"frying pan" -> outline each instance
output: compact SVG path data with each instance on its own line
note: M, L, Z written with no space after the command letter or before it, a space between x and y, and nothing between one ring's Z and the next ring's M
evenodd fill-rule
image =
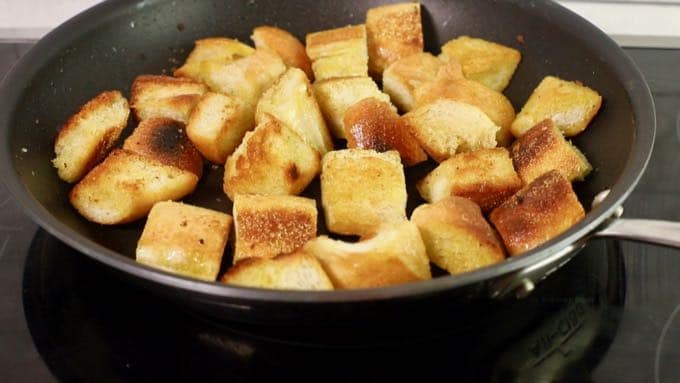
M449 302L463 302L473 298L527 294L537 282L571 258L593 235L629 236L630 226L640 222L616 220L623 202L640 179L651 153L655 130L655 112L650 92L637 68L613 41L586 21L551 1L495 1L491 0L423 1L423 24L427 51L437 53L442 43L461 34L476 36L517 48L523 53L522 61L505 93L518 110L538 83L546 74L581 81L601 93L605 104L588 129L574 140L596 168L585 182L574 185L581 201L588 207L599 192L610 189L609 195L589 211L584 220L558 237L533 250L500 264L457 276L445 276L426 281L385 288L327 292L270 291L203 282L166 273L136 263L132 256L144 222L106 228L86 221L70 206L67 196L70 186L59 180L49 161L53 156L53 140L62 122L80 105L105 89L119 89L128 94L134 76L146 73L165 73L182 62L198 38L220 35L247 41L254 26L274 23L303 39L305 33L363 22L366 10L384 1L342 2L331 0L300 1L252 0L248 1L130 0L105 2L69 20L37 43L10 71L0 89L0 170L7 187L31 217L50 233L82 253L112 267L120 276L188 307L219 318L258 323L301 323L401 316L414 312L424 315ZM208 166L197 192L184 201L219 210L230 211L228 200L221 192L222 169ZM679 246L678 224L654 222L668 230L666 244ZM312 195L318 192L318 183L306 192ZM661 240L651 229L646 234Z

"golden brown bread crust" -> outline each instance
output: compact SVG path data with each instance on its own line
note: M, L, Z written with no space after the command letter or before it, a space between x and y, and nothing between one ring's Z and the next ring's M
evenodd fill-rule
M192 172L201 178L203 170L203 159L200 153L189 140L183 123L167 118L151 118L142 121L132 133L124 142L123 149L154 159L164 164Z
M591 171L592 167L578 149L567 142L551 120L547 119L536 125L515 141L511 149L514 166L524 182L529 183L543 174L554 169L559 170L569 181L582 180Z
M585 216L584 210L572 188L571 184L558 170L553 170L536 179L498 207L491 213L490 219L500 234L507 249L513 257L536 247L566 231Z
M372 74L379 77L390 64L404 57L423 51L424 46L419 3L400 3L377 7L369 9L366 15L366 22L367 42L369 57L369 69Z
M349 26L306 34L306 45L308 49L314 50L320 46L327 45L332 43L364 38L365 33L364 31L365 25L357 25L353 26Z
M312 63L312 69L316 81L339 77L368 76L368 57L365 25L352 25L341 28L327 30L306 34L306 52Z
M454 274L462 273L499 262L504 259L504 253L503 246L493 229L484 218L479 207L474 202L462 197L451 196L432 204L424 204L416 208L413 213L411 219L418 227L426 247L430 260L438 266Z
M141 120L153 117L168 117L186 123L193 108L207 90L206 86L187 78L179 78L157 75L140 75L133 81L131 92L131 105L137 119Z
M240 58L248 56L254 53L255 49L234 39L219 37L213 37L196 40L195 46L182 66L173 72L175 77L186 77L202 83L205 79L206 64L211 63L219 63L226 64Z
M397 149L403 162L408 167L427 160L427 156L411 133L405 120L401 119L389 103L370 97L358 102L348 108L344 115L344 127L348 148L371 149L381 152Z
M298 39L288 32L279 28L271 26L261 26L254 29L251 37L257 49L267 48L276 52L282 59L285 64L289 67L297 67L304 71L308 78L313 81L313 74L310 60L306 53L304 45Z
M315 201L307 198L292 196L266 196L238 194L234 200L233 211L235 222L235 235L236 241L233 262L235 263L248 257L271 258L281 254L293 252L301 247L308 241L316 236L317 220L317 213Z

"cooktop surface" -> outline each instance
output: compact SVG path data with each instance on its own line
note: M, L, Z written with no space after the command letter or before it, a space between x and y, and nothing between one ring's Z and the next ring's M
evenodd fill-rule
M538 285L533 294L523 300L474 305L451 315L454 319L442 326L424 326L419 331L399 331L397 325L393 335L376 342L363 326L327 329L334 336L323 336L325 329L275 329L209 321L122 281L104 267L73 250L41 230L24 216L4 188L0 186L0 349L0 381L34 382L53 381L308 381L426 381L444 378L457 381L680 382L680 251L640 244L601 240L593 241L566 266ZM631 49L627 51L644 73L653 92L657 110L657 138L651 162L639 186L626 202L624 217L680 220L680 50ZM0 71L4 71L28 46L0 44Z

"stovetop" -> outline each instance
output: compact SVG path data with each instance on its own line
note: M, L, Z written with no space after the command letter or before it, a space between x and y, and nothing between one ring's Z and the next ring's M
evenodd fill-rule
M680 382L680 255L680 251L640 244L598 240L592 242L565 267L537 286L536 292L524 300L499 302L486 317L470 320L462 311L449 325L426 328L417 333L397 331L388 341L368 344L361 341L363 328L345 329L351 342L330 343L321 338L300 340L291 334L227 323L212 323L117 279L109 270L62 244L27 219L0 184L0 290L4 296L0 301L0 381L34 382L53 381L292 381L402 381L406 380L507 381ZM680 64L680 50L628 49L627 53L637 62L652 89L657 109L657 138L650 165L638 187L624 205L626 217L680 220ZM4 71L27 47L0 44L0 71Z

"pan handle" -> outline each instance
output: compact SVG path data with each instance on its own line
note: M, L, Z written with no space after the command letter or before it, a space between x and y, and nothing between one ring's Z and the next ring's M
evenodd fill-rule
M593 233L593 237L622 239L642 242L666 246L680 249L680 222L676 222L659 220L637 219L628 219L620 218L614 220L606 227Z

